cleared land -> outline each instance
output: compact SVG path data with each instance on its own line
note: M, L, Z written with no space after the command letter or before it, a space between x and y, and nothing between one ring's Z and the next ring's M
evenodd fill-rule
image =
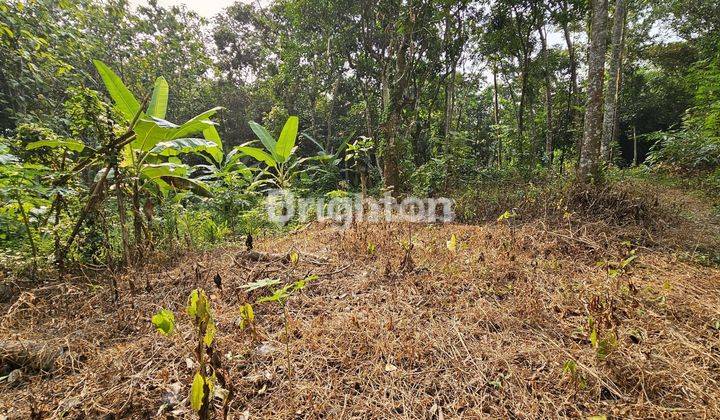
M69 279L14 291L3 305L0 331L3 342L21 340L63 350L52 373L38 373L25 366L23 376L10 385L3 381L0 411L12 418L28 418L32 411L55 417L149 417L169 413L182 417L191 415L186 399L192 376L190 334L184 308L189 291L199 286L210 292L219 329L217 343L237 393L230 407L233 418L310 418L574 417L587 415L720 417L720 269L701 265L697 249L714 246L717 232L708 213L671 229L695 237L696 246L672 247L654 239L658 234L639 227L618 227L603 220L534 220L476 226L360 225L346 231L316 223L297 233L256 240L256 250L275 253L298 249L300 257L297 266L281 261L254 261L243 257L242 249L222 249L199 255L183 255L137 272L116 275L121 298L115 304L107 276ZM314 273L320 277L289 302L293 377L287 378L282 310L271 304L255 304L256 333L238 328L239 305L270 292L259 290L247 293L239 286L266 277L291 281ZM179 333L170 339L160 336L148 320L162 306L178 313ZM458 250L451 252L445 243L455 233ZM412 237L411 263L403 243ZM212 280L220 273L223 289L219 290Z

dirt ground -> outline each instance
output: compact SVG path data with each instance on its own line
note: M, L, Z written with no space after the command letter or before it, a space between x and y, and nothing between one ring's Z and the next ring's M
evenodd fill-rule
M120 299L114 304L110 275L79 277L23 289L1 307L0 342L38 343L63 350L51 373L24 368L20 377L0 382L0 418L137 418L192 417L187 398L193 373L190 321L184 311L189 292L198 286L209 292L218 326L217 346L236 393L230 404L230 418L507 418L572 417L602 415L610 417L719 417L720 409L720 270L695 263L692 254L648 243L647 236L624 228L623 233L601 221L579 223L570 218L551 227L543 221L489 223L481 226L374 224L344 230L315 223L294 234L256 240L256 250L278 253L298 249L299 263L247 260L235 248L190 255L176 255L172 261L137 272L115 275ZM238 327L240 304L270 293L271 289L247 292L239 286L265 277L290 282L312 274L319 277L288 302L292 375L287 372L282 308L272 303L255 304L255 332ZM178 331L171 337L160 336L149 320L162 306L176 312ZM222 278L222 291L213 282L216 273ZM446 244L455 234L456 251Z

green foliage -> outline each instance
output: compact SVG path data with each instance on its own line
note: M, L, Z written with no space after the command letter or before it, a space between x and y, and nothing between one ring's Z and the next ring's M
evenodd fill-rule
M173 333L175 329L175 320L174 313L171 311L166 309L162 309L152 317L151 321L156 327L159 332L165 335L169 335Z
M248 303L246 303L240 306L240 321L239 325L242 330L248 327L253 325L255 318L254 311L252 305Z
M200 373L196 373L193 379L191 387L190 396L190 401L191 407L194 411L199 412L202 407L205 394L204 390L205 386L210 384L210 381L206 381L206 379Z
M317 279L317 276L311 276L304 279L299 280L293 283L288 284L281 288L275 290L272 295L264 296L258 299L256 303L275 302L284 306L287 300L295 293L300 291L306 287L309 282Z
M216 326L209 298L203 289L194 289L188 298L186 313L190 318L198 344L194 354L197 364L197 370L194 375L190 391L189 400L192 409L199 414L201 418L207 418L211 408L211 403L217 380L216 371L217 367L209 356L212 352L216 333ZM174 313L166 309L162 309L152 317L152 322L162 335L169 335L175 330L175 318Z
M264 167L262 173L268 176L268 181L276 187L282 189L290 188L295 177L300 174L299 165L307 159L296 159L294 155L295 145L298 131L299 119L295 116L291 116L287 120L277 141L273 137L264 127L252 121L248 122L251 128L263 145L266 150L246 145L242 145L236 149L266 166Z

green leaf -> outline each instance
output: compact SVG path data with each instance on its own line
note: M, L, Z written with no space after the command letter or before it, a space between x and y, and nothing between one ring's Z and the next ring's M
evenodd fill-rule
M151 322L155 325L159 332L165 335L170 335L174 331L175 327L175 320L174 313L171 311L166 309L162 309L153 316Z
M215 107L194 117L181 125L173 135L172 139L183 137L185 137L190 134L200 133L207 128L214 127L215 123L210 118L216 114L219 110L224 109L221 107Z
M212 344L214 340L217 331L216 326L213 320L212 319L208 322L205 335L203 338L203 341L205 345L205 346L210 347Z
M299 120L297 116L290 116L285 124L278 140L275 151L281 162L286 162L289 158L295 145L299 124Z
M267 165L271 167L277 167L277 161L271 156L262 150L258 148L247 146L238 146L237 150L247 155L252 157L258 161L263 162Z
M283 301L290 297L290 289L297 290L304 288L304 284L299 284L299 282L295 283L289 284L279 289L275 290L273 294L269 296L265 296L258 299L256 303L272 302L276 302L283 303Z
M153 117L164 119L166 114L169 94L169 87L167 82L164 77L161 76L156 79L151 99L148 105L147 114Z
M217 150L217 144L209 140L197 138L180 138L161 142L155 145L150 151L152 153L164 156L176 156L185 153L196 153L204 151L209 153L213 150Z
M214 125L209 127L203 130L203 135L205 139L213 142L222 150L223 146L222 141L218 132Z
M152 179L162 177L175 177L184 178L188 176L189 170L189 166L182 164L176 164L167 162L169 163L147 164L140 170L140 175L145 178Z
M267 150L271 155L276 156L276 142L270 133L262 126L254 121L250 121L249 124L252 130L258 137Z
M188 303L187 310L188 315L192 318L194 323L204 322L208 322L208 328L212 319L210 311L210 302L205 292L200 289L196 289L191 292Z
M215 125L210 119L221 107L215 107L196 116L179 126L159 118L141 118L137 123L134 130L137 136L135 140L131 143L133 148L145 151L151 150L157 144L163 141L177 139L189 136L193 134L201 133L206 129Z
M247 326L252 324L255 318L253 309L250 303L246 303L240 307L240 328L244 330Z
M193 318L196 316L197 312L197 303L199 299L200 295L198 289L194 289L191 293L188 299L188 304L186 310L188 315Z
M204 388L205 382L204 378L199 374L201 373L196 373L193 380L190 393L190 400L191 406L194 411L199 412L202 407L203 400L204 396Z
M54 139L52 140L42 140L29 143L26 147L27 150L33 150L42 147L58 148L61 147L67 148L69 150L77 152L82 152L86 146L81 142L73 140Z
M101 77L112 99L114 100L116 107L129 122L133 119L140 107L140 104L118 76L104 63L98 60L92 60Z
M452 234L450 240L447 241L447 248L452 252L456 252L457 248L457 238L455 234Z

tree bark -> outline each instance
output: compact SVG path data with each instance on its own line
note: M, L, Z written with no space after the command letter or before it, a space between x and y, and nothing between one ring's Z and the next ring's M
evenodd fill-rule
M610 148L614 138L614 128L616 119L618 99L620 91L621 75L621 61L623 46L625 19L627 0L616 0L613 20L612 45L611 56L609 66L609 77L605 98L603 124L603 130L600 153L603 163L609 163L610 159Z
M638 160L638 153L636 131L635 126L633 126L633 167L637 166Z
M553 155L553 149L554 145L553 138L552 93L552 85L550 73L549 56L547 45L547 37L542 24L538 27L538 31L541 41L543 58L545 62L545 67L544 71L545 75L545 101L546 123L546 140L545 145L546 163L548 167L552 167Z
M582 146L578 168L578 181L586 182L593 178L595 182L599 181L599 160L600 144L602 139L604 70L605 62L608 14L608 0L592 0L592 17L590 35L590 43L588 61L588 95L586 107Z
M576 138L576 148L577 156L580 156L582 142L581 137L575 135L575 131L577 115L576 108L579 104L577 98L579 90L578 86L577 67L577 61L574 46L568 24L567 17L561 23L567 47L569 59L570 82L568 90L568 98L566 114L567 114L567 125L565 130L569 138ZM565 16L569 13L567 1L562 2L562 9Z
M412 39L414 17L412 2L408 6L408 22L404 22L407 26L401 35L395 40L395 45L391 47L390 60L394 61L392 77L387 77L388 82L392 79L392 83L387 85L383 93L387 117L383 127L383 133L385 137L383 164L383 176L386 189L396 196L400 187L400 167L399 134L404 106L404 98L410 77L409 72L408 53Z
M501 167L502 161L502 138L499 131L499 109L498 90L497 69L497 65L493 63L493 91L494 113L494 122L495 126L494 130L497 135L497 160L498 168Z

